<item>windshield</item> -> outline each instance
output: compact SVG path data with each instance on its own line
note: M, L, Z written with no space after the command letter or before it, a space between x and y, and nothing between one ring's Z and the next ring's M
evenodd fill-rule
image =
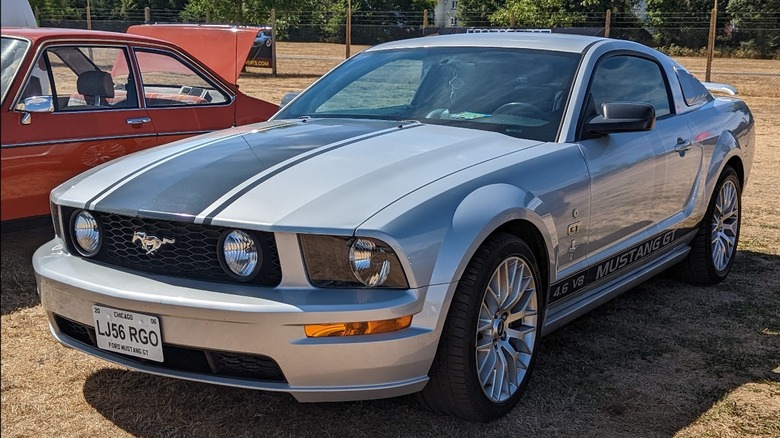
M2 43L1 47L2 53L1 57L2 75L2 97L0 101L4 102L6 97L7 92L18 69L29 45L29 41L6 37L2 37Z
M550 142L556 137L579 58L579 54L524 49L447 47L443 48L420 48L365 52L355 56L324 77L274 118L325 117L374 118L398 120L409 120L495 131L518 137Z

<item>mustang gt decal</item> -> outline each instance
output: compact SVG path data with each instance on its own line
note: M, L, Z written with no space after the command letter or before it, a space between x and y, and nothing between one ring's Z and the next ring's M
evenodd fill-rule
M583 290L594 283L609 277L661 250L691 232L695 229L676 229L663 232L610 258L572 275L551 285L549 302L554 303Z

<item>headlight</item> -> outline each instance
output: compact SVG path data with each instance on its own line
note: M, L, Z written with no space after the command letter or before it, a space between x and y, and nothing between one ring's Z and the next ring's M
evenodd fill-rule
M359 238L354 241L350 247L349 256L352 271L356 279L364 285L371 287L379 286L385 283L390 273L390 259L392 252L388 253L386 249L378 247L374 240Z
M409 287L398 257L390 246L377 239L361 237L353 239L333 236L301 235L300 240L308 276L313 285L320 287L369 287L400 288L405 289Z
M224 234L220 244L221 252L220 259L226 272L236 279L243 281L248 281L255 277L258 273L262 255L259 250L259 245L253 237L244 231L234 230Z
M72 221L72 234L75 247L80 254L86 257L90 257L95 255L99 251L102 240L101 231L98 222L92 214L86 211L81 210L74 215Z

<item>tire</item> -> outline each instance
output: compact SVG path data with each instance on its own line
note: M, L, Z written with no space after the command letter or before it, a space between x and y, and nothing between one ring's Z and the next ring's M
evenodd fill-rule
M514 235L502 233L493 236L482 245L469 263L458 285L450 307L429 376L430 380L418 397L418 401L425 407L437 413L474 421L487 422L504 416L516 405L527 384L535 360L537 346L541 331L543 310L542 282L536 260L528 245ZM513 361L506 361L514 353L517 359ZM516 286L518 293L512 293ZM497 298L494 289L499 291Z
M720 177L712 196L706 213L699 226L699 230L691 244L691 251L686 259L680 265L680 269L683 279L693 284L700 285L711 285L719 283L727 277L732 268L736 254L741 223L741 185L737 174L732 167L726 167Z

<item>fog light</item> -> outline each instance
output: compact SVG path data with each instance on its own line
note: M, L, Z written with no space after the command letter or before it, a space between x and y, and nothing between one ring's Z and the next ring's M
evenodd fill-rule
M229 273L237 279L246 281L252 279L257 273L257 269L260 263L261 256L259 252L258 245L252 236L245 232L238 230L234 230L224 235L222 242L222 258L224 266Z
M81 255L88 257L94 256L99 250L101 242L101 235L98 223L94 216L87 211L81 210L74 217L72 224L72 230L74 243L76 248Z
M325 337L348 336L376 334L397 331L409 327L413 317L409 315L403 317L392 319L376 321L336 323L324 324L313 324L304 326L307 337Z

